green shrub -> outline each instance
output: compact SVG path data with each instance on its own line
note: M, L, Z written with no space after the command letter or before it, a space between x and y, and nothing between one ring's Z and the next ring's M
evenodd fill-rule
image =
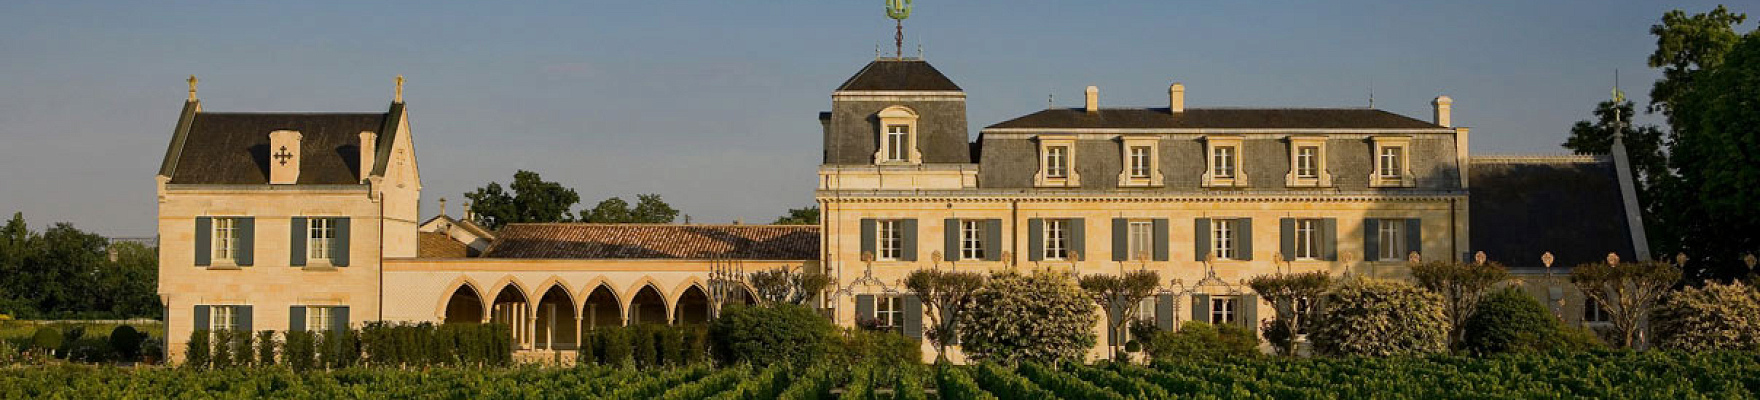
M1383 356L1445 352L1448 344L1448 323L1443 311L1442 300L1439 295L1403 282L1360 277L1341 281L1326 292L1321 303L1321 317L1316 319L1310 338L1320 354L1340 355Z
M726 364L747 363L763 366L778 362L785 362L803 365L820 359L826 352L826 346L836 330L832 323L808 307L789 304L777 304L769 306L748 307L735 304L723 309L722 315L711 323L710 333L721 362Z
M108 338L108 343L111 349L121 358L126 361L139 361L141 354L141 345L147 336L141 333L133 327L126 325L120 325L112 330Z
M164 361L165 351L165 344L163 338L150 337L150 335L142 335L148 337L142 343L140 350L144 360L149 364Z
M266 330L257 333L257 361L263 366L275 365L278 346L275 331Z
M1488 293L1479 304L1475 313L1466 319L1463 329L1462 349L1475 354L1541 352L1561 350L1584 350L1594 347L1593 336L1584 337L1585 331L1567 328L1543 305L1535 298L1519 288L1511 287Z
M1013 272L994 273L973 296L973 303L966 311L966 317L958 330L962 350L973 360L1009 363L1024 361L1050 362L1081 359L1097 342L1095 330L1097 316L1094 305L1076 284L1069 273L1041 270L1025 275Z
M602 349L600 363L611 365L634 365L634 346L631 340L633 335L628 327L608 327L595 329L595 338L600 344Z
M1687 287L1666 298L1657 310L1654 321L1658 347L1695 352L1742 349L1747 350L1760 350L1760 294L1754 287L1738 282L1727 284L1708 282L1701 288Z
M234 366L234 358L232 352L232 331L226 330L217 330L212 332L212 350L210 354L211 359L210 362L213 368L229 368Z
M684 339L684 333L687 327L679 326L668 326L658 330L656 337L658 351L663 364L670 365L684 365L688 364Z
M1159 333L1150 340L1147 350L1155 360L1218 360L1239 357L1255 357L1262 354L1258 347L1259 343L1251 331L1241 326L1230 324L1215 325L1199 321L1185 321L1177 331Z
M247 331L231 331L231 351L234 358L234 365L241 366L251 366L256 365L256 354L255 350L253 332Z
M656 345L656 325L650 324L644 324L629 328L628 336L633 350L633 358L637 367L646 368L658 365L659 354Z
M71 354L72 349L81 339L85 337L85 327L82 325L73 325L62 331L63 339L58 349L58 354L65 358L66 356Z
M961 368L941 363L937 368L936 377L940 398L951 400L996 400L997 397L983 390L974 379Z
M683 331L681 340L683 341L685 354L684 355L686 364L700 364L705 363L709 360L708 339L707 328L699 325L692 325L681 328Z
M34 349L45 352L53 352L59 350L64 342L64 337L62 333L52 327L43 327L38 329L32 337L32 345Z
M886 366L914 365L920 363L923 357L920 340L909 338L893 331L875 331L858 328L844 328L831 344L834 354L829 354L829 358L845 365L857 365L868 364Z
M185 357L184 365L192 368L207 368L211 365L212 361L210 342L212 335L210 331L201 329L197 329L192 332L186 344Z
M317 337L313 332L301 330L299 331L288 331L283 333L284 343L281 359L282 364L296 371L305 371L316 367L317 343Z
M319 349L319 364L326 368L342 368L352 366L359 362L361 352L358 332L353 330L342 330L338 331L325 331L320 334Z

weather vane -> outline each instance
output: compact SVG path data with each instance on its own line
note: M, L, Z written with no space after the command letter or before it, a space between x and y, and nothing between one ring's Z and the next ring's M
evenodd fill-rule
M902 21L909 18L912 7L912 0L886 0L886 9L888 17L895 20L896 24L895 44L897 57L902 58L902 44L903 38Z

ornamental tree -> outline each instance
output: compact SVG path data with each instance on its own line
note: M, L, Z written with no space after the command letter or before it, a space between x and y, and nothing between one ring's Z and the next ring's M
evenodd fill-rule
M1266 337L1273 341L1273 345L1287 355L1294 356L1296 351L1294 344L1295 333L1302 331L1311 324L1312 316L1316 312L1315 307L1298 307L1305 302L1311 305L1323 295L1332 282L1331 276L1325 270L1304 273L1259 275L1249 279L1247 285L1261 297L1274 305L1276 317L1271 323L1281 334L1267 333Z
M1078 279L1078 284L1088 295L1090 300L1107 312L1109 319L1108 330L1120 337L1141 305L1141 301L1153 295L1159 285L1160 277L1156 271L1138 270L1118 275L1096 274L1083 276ZM1109 358L1116 358L1119 348L1122 344L1115 340L1108 343Z
M1608 313L1612 323L1620 336L1620 346L1630 348L1637 344L1638 332L1643 318L1649 314L1663 295L1681 279L1681 270L1666 262L1654 262L1618 263L1616 259L1612 259L1613 263L1590 263L1578 265L1572 269L1570 280L1589 300L1595 302Z
M1345 280L1329 289L1322 299L1322 317L1316 320L1310 337L1319 353L1334 355L1386 356L1438 353L1447 350L1449 322L1444 313L1442 296L1403 282L1360 277Z
M1041 270L1028 274L1009 271L993 274L974 296L967 323L957 327L963 351L975 361L992 361L1012 364L1024 361L1051 362L1066 360L1081 360L1085 352L1096 344L1093 328L1096 321L1091 304L1069 273Z
M1444 302L1444 312L1452 328L1449 337L1451 347L1458 346L1462 337L1462 327L1467 319L1473 315L1487 290L1496 284L1507 280L1509 276L1507 269L1501 264L1494 262L1475 264L1447 261L1433 261L1411 265L1411 272L1418 285L1441 296Z
M799 268L782 267L774 270L754 272L748 278L758 298L766 304L781 304L804 305L830 285L831 278L822 272L806 270L804 266Z
M955 338L956 329L970 307L976 294L985 284L985 275L974 272L945 271L932 269L926 270L920 269L912 272L905 277L904 284L910 291L915 292L926 309L930 322L930 327L925 335L935 347L938 362L945 361L946 348Z

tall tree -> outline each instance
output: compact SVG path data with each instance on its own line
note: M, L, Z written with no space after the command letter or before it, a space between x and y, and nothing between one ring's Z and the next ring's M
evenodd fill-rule
M820 223L820 209L816 206L809 207L789 209L786 215L777 218L773 224L780 225L811 225Z
M1754 99L1760 99L1760 32L1747 34L1724 52L1719 60L1691 74L1691 80L1669 103L1670 120L1672 125L1670 165L1678 175L1670 196L1659 199L1670 208L1664 218L1676 221L1674 234L1680 237L1680 250L1695 260L1687 264L1689 281L1737 278L1746 272L1739 260L1742 254L1760 251L1760 207L1753 206L1760 203L1760 107ZM1729 27L1703 36L1721 38ZM1700 42L1722 43L1722 39L1704 38Z
M1691 92L1693 83L1701 72L1719 67L1723 62L1726 55L1740 38L1734 27L1747 19L1744 13L1733 13L1720 4L1712 12L1690 15L1680 10L1674 10L1664 14L1661 24L1653 25L1649 32L1658 38L1656 49L1648 58L1648 67L1663 69L1664 77L1656 82L1651 91L1650 111L1663 113L1670 116L1670 125L1678 125L1671 116L1674 103Z
M21 214L15 214L12 220L0 228L0 313L26 318L121 318L157 316L161 310L156 292L157 264L156 249L129 243L111 243L101 236L82 231L67 223L59 223L40 233L30 232Z
M984 286L985 276L976 272L947 271L918 269L908 274L904 281L905 286L918 296L930 319L931 326L926 336L937 351L937 362L946 361L946 347L955 341L958 327L976 292Z
M473 201L472 208L480 217L485 226L491 229L497 229L510 223L565 222L571 220L570 209L581 200L575 191L556 182L544 181L537 172L521 170L514 175L514 180L509 186L511 193L504 192L499 184L492 182L486 186L464 195Z
M613 197L602 201L590 210L582 210L580 219L586 222L593 223L628 223L632 218L632 213L627 202L617 197Z
M650 223L661 224L674 222L680 212L664 201L659 194L643 194L638 196L638 201L631 213L633 223Z
M831 278L825 273L818 271L809 271L805 267L791 268L785 266L777 269L750 273L748 279L758 297L767 305L782 304L803 305L822 293L831 283Z

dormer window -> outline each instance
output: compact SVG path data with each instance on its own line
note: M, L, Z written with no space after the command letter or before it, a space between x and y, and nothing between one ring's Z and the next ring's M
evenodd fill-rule
M1327 170L1326 143L1326 136L1291 136L1289 140L1290 152L1290 172L1286 177L1286 187L1332 187L1332 177Z
M1411 137L1372 137L1373 145L1373 170L1369 177L1371 187L1415 187L1415 178L1411 172L1409 160Z
M900 106L892 106L880 111L877 116L880 124L879 146L874 156L875 164L921 164L922 156L917 147L918 143L916 139L918 115L908 107Z
M1134 137L1126 136L1121 138L1122 150L1121 159L1123 163L1118 179L1119 187L1162 187L1164 180L1159 169L1159 139L1155 137Z
M1243 146L1241 136L1212 136L1205 139L1206 147L1207 170L1202 178L1201 182L1204 187L1246 187L1248 180L1245 173L1242 169Z
M1039 171L1035 174L1034 181L1036 187L1080 187L1080 179L1079 172L1073 167L1076 165L1075 140L1074 136L1054 136L1047 135L1038 137L1039 145Z
M1297 147L1296 161L1296 178L1313 179L1318 178L1318 147L1309 146Z
M1146 146L1133 146L1128 148L1129 178L1148 178L1150 170L1150 148Z

